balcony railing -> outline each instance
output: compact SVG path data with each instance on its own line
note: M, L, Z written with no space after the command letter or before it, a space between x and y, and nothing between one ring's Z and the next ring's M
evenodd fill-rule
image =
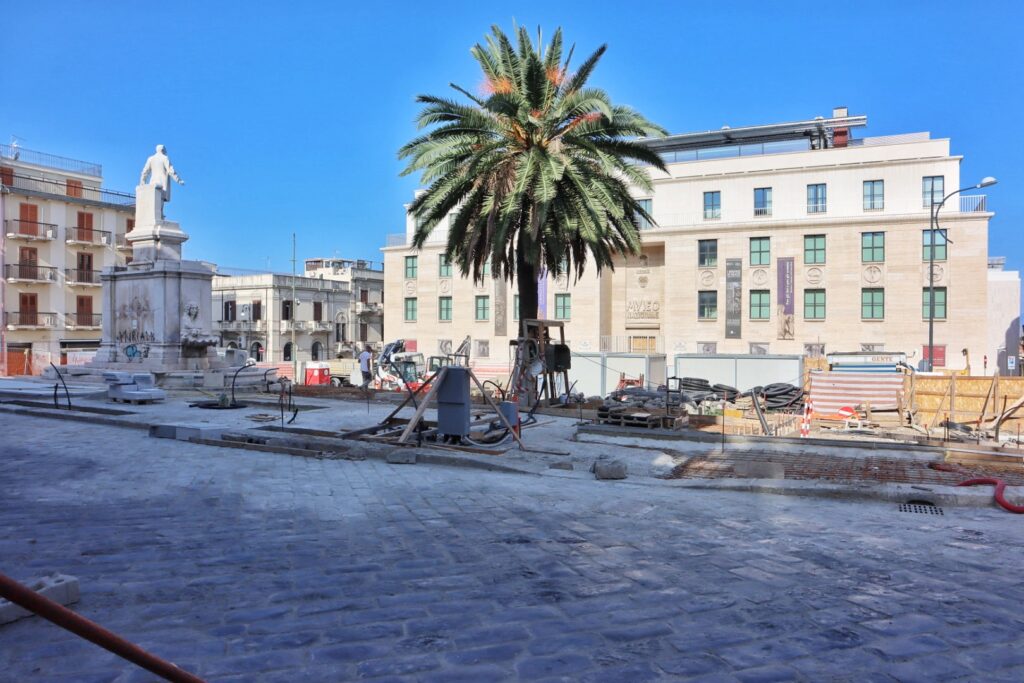
M312 331L329 331L333 328L333 324L331 321L322 320L318 321L309 321L309 329Z
M108 231L77 227L68 227L66 230L66 242L71 243L95 245L101 246L110 244L112 234Z
M75 180L68 181L36 177L17 174L9 174L4 178L11 181L7 186L15 190L22 190L27 192L82 200L88 202L111 205L121 207L130 207L135 205L135 196L131 194L97 187L86 186Z
M280 330L282 333L287 332L291 332L294 327L294 331L302 331L307 329L307 321L300 321L284 320L280 322Z
M755 217L766 217L772 215L772 209L771 205L766 205L768 206L755 207L754 212Z
M9 280L15 280L39 282L55 282L57 279L57 267L42 266L35 264L7 264L5 267L5 277Z
M73 285L101 285L101 271L97 270L93 270L70 268L65 268L66 283Z
M608 353L664 353L663 337L656 335L639 335L604 335L600 337L600 351Z
M980 212L987 212L987 195L961 195L959 198L960 202L959 211L963 213Z
M16 219L10 219L5 221L5 232L8 238L16 239L20 238L36 240L51 240L55 238L57 226L53 224Z
M101 314L97 313L82 313L75 312L66 314L66 327L85 328L89 327L93 328L101 326L102 318Z
M23 148L14 145L0 144L0 157L21 161L28 164L99 177L102 175L102 168L100 164L69 158Z
M827 202L808 202L807 207L807 213L812 214L827 213Z
M33 311L25 312L16 311L12 312L10 311L5 313L5 324L10 328L55 328L57 323L57 314L52 312L37 312Z
M128 250L132 250L133 248L132 244L127 240L127 234L119 233L115 235L115 245L117 249Z
M356 302L356 311L357 315L378 315L382 313L383 308L383 304L379 302Z

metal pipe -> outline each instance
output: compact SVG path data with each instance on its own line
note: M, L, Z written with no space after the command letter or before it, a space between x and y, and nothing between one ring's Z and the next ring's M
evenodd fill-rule
M157 657L90 620L20 584L0 572L0 596L71 632L172 683L204 683L203 679L181 669L172 663Z

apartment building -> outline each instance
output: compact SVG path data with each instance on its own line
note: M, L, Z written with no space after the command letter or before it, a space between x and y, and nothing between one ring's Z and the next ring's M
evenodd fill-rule
M347 328L351 303L351 290L348 282L318 278L271 273L251 273L221 269L213 279L212 290L214 311L218 311L213 323L215 333L220 334L222 347L244 349L258 362L276 363L322 361L335 357L333 351L348 332Z
M103 188L100 164L24 149L14 145L0 145L0 215L3 227L1 256L3 276L0 295L3 323L0 334L0 374L40 373L49 363L81 362L99 347L101 333L101 269L125 263L132 253L124 235L133 228L135 196L131 194Z
M338 258L312 258L305 261L305 277L327 279L348 283L351 292L350 307L347 313L340 313L333 355L339 357L356 357L366 344L379 351L384 340L383 313L384 269L370 261Z
M971 190L950 198L941 213L941 231L930 232L930 207L951 191L981 180L960 177L961 156L950 153L950 141L925 133L856 138L853 133L868 121L839 107L827 118L676 135L647 142L666 160L668 173L652 170L653 192L638 195L655 222L641 227L642 253L619 259L613 272L587 272L580 280L546 277L540 281L540 316L564 321L570 343L575 352L664 354L669 368L678 354L778 354L818 356L832 351L905 351L915 365L927 354L930 295L935 292L935 366L963 367L965 348L979 370L982 357L999 358L987 321L1020 317L1017 311L990 310L990 306L1012 307L1009 297L988 298L988 224L992 216L986 196ZM384 322L389 336L410 339L423 353L441 353L469 334L476 362L508 365L508 341L516 336L517 293L507 282L491 280L478 285L457 276L443 254L447 226L439 226L421 251L410 247L416 224L407 213L404 233L389 236L384 248L386 308ZM1020 289L1019 274L1003 274L1004 287Z

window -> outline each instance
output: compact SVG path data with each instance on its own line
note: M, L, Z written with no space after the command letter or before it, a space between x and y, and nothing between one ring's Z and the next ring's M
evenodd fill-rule
M880 180L872 180L863 182L863 210L880 210L884 208L884 181Z
M710 240L698 240L698 263L699 267L712 268L717 267L717 240L712 239Z
M446 278L451 277L452 273L452 268L450 258L445 254L439 254L439 277Z
M359 341L363 342L368 341L368 323L359 323L359 332L358 330L359 337Z
M718 291L698 291L698 318L701 320L717 320L717 307Z
M313 321L322 321L323 309L323 303L319 301L313 301Z
M760 237L758 238L750 238L750 266L756 266L761 265L763 266L770 265L770 237Z
M766 320L770 319L770 290L750 290L750 320Z
M415 322L417 318L418 309L416 297L409 297L404 299L404 320L407 322Z
M236 320L236 301L223 301L223 321L231 322Z
M821 184L811 184L807 185L807 213L823 213L827 211L827 185L823 183Z
M947 313L947 289L944 287L934 287L934 319L942 320L946 319ZM922 311L922 319L928 319L931 317L930 312L931 305L930 288L923 288L923 295L922 300L923 304Z
M804 346L804 351L805 355L811 358L821 358L825 357L825 345L822 343L806 343Z
M14 171L13 167L0 167L0 184L7 186L13 186Z
M944 176L927 176L922 178L922 206L925 208L931 208L933 204L937 204L942 201L944 194Z
M826 239L825 235L804 235L804 260L805 264L825 264L825 245Z
M489 358L489 340L476 340L476 358Z
M880 263L885 261L885 232L868 232L862 234L862 263Z
M126 234L134 230L135 224L135 218L126 218Z
M66 179L66 194L68 197L81 198L82 196L83 184L80 180Z
M418 256L405 256L405 279L416 279L418 275Z
M288 321L292 319L292 310L293 308L291 300L283 300L281 306L281 319L284 321Z
M647 335L632 335L628 337L628 347L630 353L658 353L658 337Z
M704 192L704 220L721 218L721 200L719 191L713 191L711 192Z
M927 262L931 260L933 246L934 248L934 259L942 261L947 260L947 248L948 244L946 230L940 229L935 231L929 230L923 231L922 242L922 259Z
M653 200L651 199L640 199L636 201L640 207L648 216L652 215L653 206L652 208ZM652 221L637 213L636 220L638 229L643 230L652 228Z
M862 319L869 320L877 320L884 319L884 290L880 288L866 288L862 290Z
M513 297L513 321L519 321L520 295L516 294Z
M767 355L769 351L769 345L766 343L757 343L753 342L749 344L749 355Z
M868 353L879 353L884 352L884 344L874 343L861 343L861 352Z
M826 295L824 289L804 289L804 319L809 320L821 320L825 319L826 313Z
M571 295L566 293L564 294L555 294L555 319L560 320L567 320L571 319Z
M452 321L452 305L453 301L451 296L444 296L438 298L438 321Z
M292 351L293 347L291 342L287 342L284 346L283 351L283 361L289 361L293 360L292 355Z
M490 299L488 295L475 296L475 320L480 321L485 321L489 319L490 311Z
M262 305L261 300L253 300L251 303L251 320L256 321L262 320Z
M772 216L772 188L756 188L754 191L754 216Z
M490 276L490 258L484 262L482 269L482 276Z
M311 361L318 361L322 360L324 354L323 350L323 346L321 342L315 340L311 347Z

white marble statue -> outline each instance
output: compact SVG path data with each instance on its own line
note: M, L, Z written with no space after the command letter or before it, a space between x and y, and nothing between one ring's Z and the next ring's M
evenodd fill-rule
M163 202L169 202L171 197L171 190L169 180L172 179L180 185L184 186L185 182L178 176L167 155L164 145L160 144L156 146L156 152L147 159L140 177L140 185L152 185L161 189Z

